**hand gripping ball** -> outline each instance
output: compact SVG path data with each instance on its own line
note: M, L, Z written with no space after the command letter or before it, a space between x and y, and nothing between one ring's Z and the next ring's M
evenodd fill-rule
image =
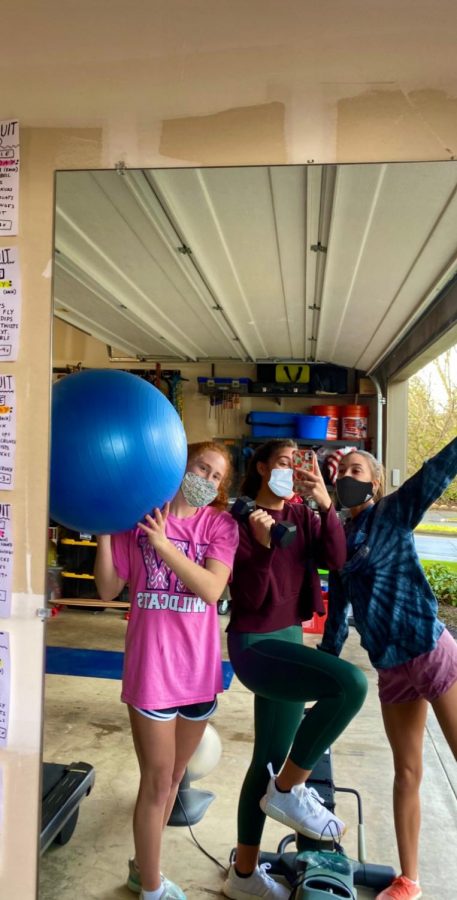
M182 423L174 407L160 391L144 379L121 370L84 370L65 377L54 384L52 392L51 468L50 481L50 514L52 519L72 530L93 534L120 532L135 527L145 514L171 500L178 490L186 468L187 453L186 438Z

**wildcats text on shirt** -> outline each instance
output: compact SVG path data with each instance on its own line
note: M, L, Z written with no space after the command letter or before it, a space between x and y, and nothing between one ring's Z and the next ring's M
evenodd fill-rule
M175 594L151 592L145 592L138 592L136 596L136 602L139 609L150 610L164 610L168 609L174 612L185 613L205 613L207 606L204 600L194 595L188 596L180 594Z

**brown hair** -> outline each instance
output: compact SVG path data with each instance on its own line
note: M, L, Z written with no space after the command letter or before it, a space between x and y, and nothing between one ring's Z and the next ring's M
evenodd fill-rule
M217 443L216 441L207 440L188 444L188 448L187 464L191 461L203 451L208 450L218 453L224 458L227 464L225 473L222 478L218 490L218 495L210 505L219 510L227 509L229 496L228 494L233 475L233 466L230 452L224 444Z
M249 461L246 474L240 489L241 494L248 496L252 499L256 499L261 487L262 477L257 469L257 463L262 462L267 463L275 452L282 448L296 448L297 444L294 440L285 438L286 439L273 439L266 442L256 449Z
M359 455L363 457L367 460L370 470L373 479L379 482L376 492L373 497L375 503L385 495L385 469L382 463L375 458L372 454L367 451L358 449L356 450L352 450L345 455L344 459L354 455Z

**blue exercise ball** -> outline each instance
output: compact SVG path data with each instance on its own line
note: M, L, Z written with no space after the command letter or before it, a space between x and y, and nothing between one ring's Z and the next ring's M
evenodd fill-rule
M84 370L67 376L53 384L52 395L51 464L50 485L50 515L52 519L72 530L91 534L114 533L130 529L149 512L173 498L179 488L186 468L187 452L186 437L180 417L168 399L155 386L137 376L120 370Z

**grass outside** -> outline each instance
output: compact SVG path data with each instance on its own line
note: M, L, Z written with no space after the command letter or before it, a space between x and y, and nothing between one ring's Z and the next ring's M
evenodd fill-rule
M421 523L416 527L415 532L419 533L432 534L439 534L446 535L457 536L457 523L454 525L443 525L439 523Z
M440 601L438 596L439 607L438 612L439 618L444 622L453 636L457 641L457 606L454 606L447 602ZM457 575L457 561L441 561L421 559L421 563L426 574L429 568L437 566L450 572Z
M450 571L457 573L457 561L431 560L425 559L421 559L421 564L425 570L431 566L439 565L444 567Z

